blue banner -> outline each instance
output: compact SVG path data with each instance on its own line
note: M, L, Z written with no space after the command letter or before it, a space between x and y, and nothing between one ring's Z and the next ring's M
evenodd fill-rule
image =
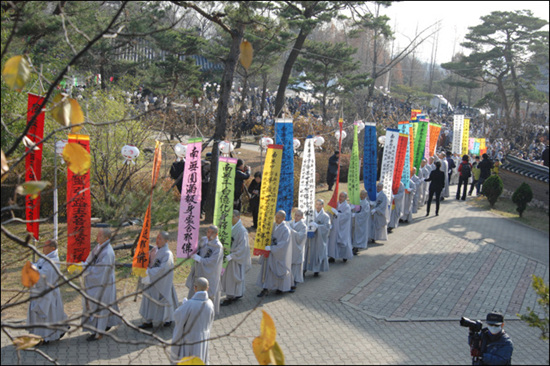
M364 142L363 167L363 174L365 190L368 192L369 200L372 201L376 201L377 165L377 148L376 123L365 123Z
M291 212L293 207L294 189L294 158L293 135L293 121L290 119L277 119L275 125L275 144L284 146L283 150L282 163L277 200L276 211L283 210L286 212L286 219L287 221L291 220Z
M403 171L401 181L404 185L407 190L410 188L410 143L407 144L407 149ZM403 134L409 135L409 131L410 125L408 121L403 121L405 122L399 122L399 132Z

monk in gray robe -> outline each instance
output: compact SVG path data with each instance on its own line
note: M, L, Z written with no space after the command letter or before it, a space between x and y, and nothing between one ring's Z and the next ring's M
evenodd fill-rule
M295 292L291 288L293 283L291 270L292 258L292 244L291 231L285 222L286 214L282 209L276 213L274 226L272 232L272 236L271 245L264 248L269 252L269 257L260 256L261 269L257 281L257 285L261 287L262 291L257 296L262 297L268 294L269 290L276 290L277 293L288 292Z
M314 277L318 277L320 272L325 272L329 270L328 255L328 239L331 228L331 223L330 216L323 210L324 202L322 199L318 199L315 205L314 220L309 223L306 246L304 275L306 271L314 271Z
M404 185L401 181L397 193L393 195L392 205L391 208L390 221L388 225L388 232L391 233L393 229L399 227L399 222L403 214L404 210L405 189Z
M171 355L171 362L176 363L184 357L195 356L201 359L205 364L209 364L209 341L211 328L214 320L215 314L214 305L209 297L209 287L208 280L202 277L198 277L194 280L193 291L193 296L188 301L186 297L181 305L177 308L174 315L175 323L172 340Z
M294 215L294 220L288 221L287 224L291 231L292 243L292 260L291 271L293 279L293 284L291 289L295 290L297 283L304 283L303 275L304 251L307 233L307 226L303 219L304 215L302 211L296 208Z
M341 258L345 262L353 257L352 242L352 215L351 208L347 201L348 196L346 192L340 192L337 210L333 209L333 218L332 229L329 238L328 251L329 263Z
M241 215L238 210L234 210L232 220L233 225L231 233L231 248L230 253L226 258L228 262L227 266L221 278L221 289L226 295L226 299L221 303L221 307L229 305L243 296L245 289L245 274L251 267L251 260L249 242L248 232L242 223L241 219Z
M441 162L441 169L445 174L445 186L441 194L442 200L446 198L450 197L450 193L449 174L449 167L448 162L446 158L446 154L443 152L439 155L439 159L435 160Z
M62 324L67 318L64 309L59 287L46 293L45 292L50 289L56 287L59 276L51 263L45 259L41 258L34 264L40 275L39 281L30 289L31 302L30 300L27 316L27 324L35 327L29 329L29 332L42 337L44 344L60 339L64 336L69 327ZM42 249L45 256L59 269L59 260L56 240L47 240Z
M102 338L102 333L106 332L112 327L121 323L121 319L109 311L107 306L111 306L114 311L119 311L117 303L115 276L115 255L110 243L111 233L110 228L99 228L96 239L98 243L89 255L85 262L81 264L84 269L84 290L87 295L95 299L103 304L103 306L83 298L83 314L82 325L92 327L85 329L93 333L86 339L89 341L94 341Z
M214 305L215 313L217 316L219 313L220 299L220 289L219 287L222 269L223 259L223 247L218 238L218 227L212 224L207 230L207 235L200 240L198 251L193 257L195 261L187 278L185 286L189 288L188 298L193 297L195 280L200 277L204 277L208 280L209 284L208 294Z
M412 222L413 215L412 217L412 215L413 203L416 191L416 186L415 182L411 179L409 179L409 189L405 189L405 193L404 206L403 215L401 219L403 222L407 223Z
M372 236L371 209L370 204L368 198L368 192L364 190L360 192L360 199L359 210L355 214L355 223L353 233L353 254L357 255L359 249L367 249L369 240Z
M147 276L141 280L142 284L145 288L140 309L140 314L146 321L138 328L145 329L152 328L154 322L161 323L166 327L170 326L173 320L175 310L178 306L178 301L176 292L173 283L173 276L174 262L173 255L167 244L169 240L169 232L163 231L157 235L156 242L156 247L152 249L149 255L149 264L146 272Z
M387 220L386 216L388 203L388 199L386 195L383 191L383 183L377 183L377 197L374 206L371 210L372 219L373 225L373 243L377 240L387 240Z
M425 179L428 179L432 171L435 170L435 164L434 157L429 157L428 162L423 171L423 175L422 179L424 192L424 198L423 205L427 204L427 202L429 198L429 182L426 182Z
M415 184L415 193L412 202L411 213L417 213L420 206L421 196L423 199L422 190L424 186L423 183L425 183L423 180L421 181L420 177L416 174L417 172L416 168L413 168L412 171L411 181Z

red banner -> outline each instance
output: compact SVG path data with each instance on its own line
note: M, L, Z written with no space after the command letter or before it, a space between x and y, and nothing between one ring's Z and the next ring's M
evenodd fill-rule
M403 170L405 163L407 149L408 139L408 135L400 133L399 135L396 155L394 169L392 187L392 191L394 195L397 194L401 181Z
M68 235L67 244L67 263L78 263L85 261L90 252L91 236L91 203L90 180L90 171L82 175L77 175L67 168L67 231ZM90 152L90 137L87 135L69 134L68 139L68 143L76 143L80 145Z
M25 197L26 209L26 220L35 222L27 222L27 231L32 234L37 241L39 237L39 228L40 208L40 194L34 200L29 194ZM25 181L37 181L41 180L42 157L43 145L39 143L38 149L32 151L26 155L26 168ZM30 128L26 136L33 144L43 140L44 126L44 111L40 111L33 124ZM42 97L28 93L27 125L38 110L39 106L43 101ZM28 146L25 151L28 152Z
M338 206L339 185L340 173L341 150L343 130L343 120L341 117L338 122L339 124L339 150L340 156L338 160L338 167L336 180L335 189L332 196L330 202L329 200L328 206L332 207L336 209Z
M429 154L430 157L435 155L436 147L437 149L437 144L439 137L441 129L441 125L433 123L430 123L430 141Z

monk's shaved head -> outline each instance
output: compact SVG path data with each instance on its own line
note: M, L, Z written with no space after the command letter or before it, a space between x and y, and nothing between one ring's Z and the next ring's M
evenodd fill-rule
M194 282L194 286L196 287L196 291L207 291L209 287L209 283L207 279L203 277L197 277Z

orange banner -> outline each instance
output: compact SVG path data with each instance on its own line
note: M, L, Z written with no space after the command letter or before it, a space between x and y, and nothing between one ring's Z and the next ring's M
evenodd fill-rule
M435 155L436 147L437 149L437 144L439 137L441 129L441 125L433 123L430 123L430 144L429 151L430 157Z
M150 238L151 216L151 209L153 197L153 192L156 185L161 165L162 157L161 147L162 143L157 140L154 154L152 174L152 180L150 200L145 216L141 232L134 255L132 267L132 274L144 277L146 276L146 272L149 262L149 244Z

